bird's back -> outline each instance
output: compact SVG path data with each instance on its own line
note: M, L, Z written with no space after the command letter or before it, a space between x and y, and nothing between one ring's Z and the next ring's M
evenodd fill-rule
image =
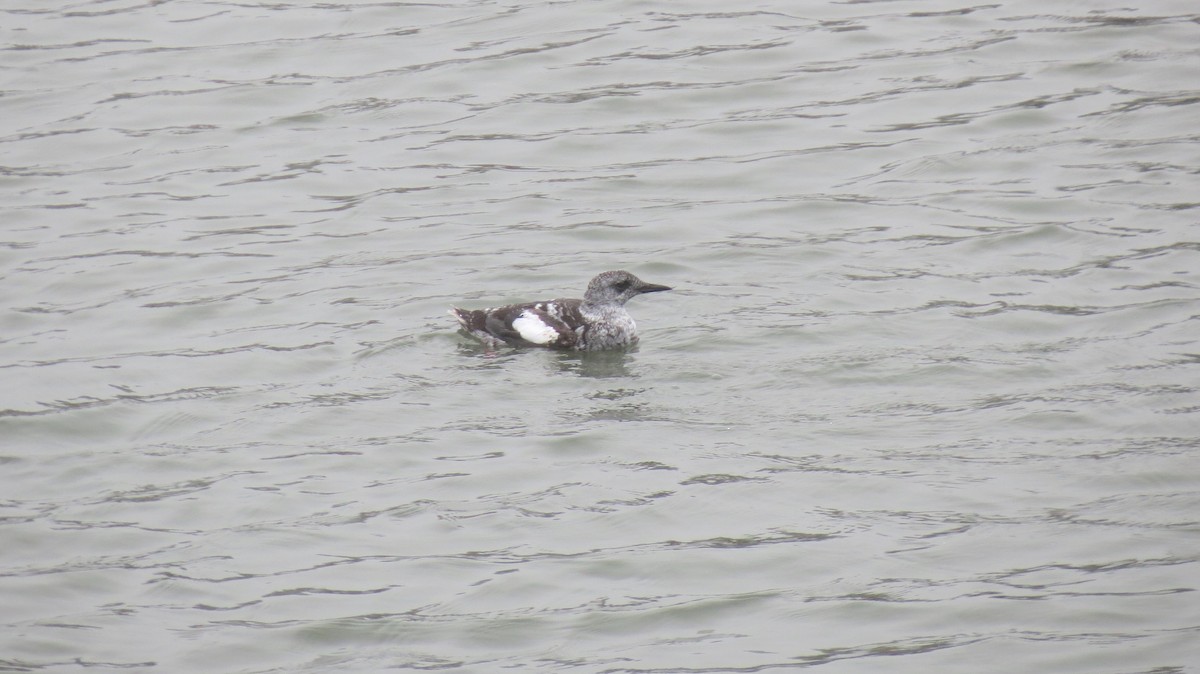
M501 344L551 346L558 348L575 348L587 322L580 308L583 302L578 299L556 299L547 301L523 303L475 310L453 309L453 313L467 332L493 346Z

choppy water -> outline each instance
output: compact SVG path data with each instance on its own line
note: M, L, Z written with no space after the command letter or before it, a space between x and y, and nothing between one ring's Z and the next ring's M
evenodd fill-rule
M701 672L1092 672L1169 674L1200 671L1200 322L1199 126L1200 18L1194 2L928 2L758 3L593 1L265 3L24 0L0 8L0 209L0 671L208 673L442 671ZM613 267L677 289L631 303L644 335L638 352L582 356L533 350L489 355L456 333L445 308L578 294L593 273Z

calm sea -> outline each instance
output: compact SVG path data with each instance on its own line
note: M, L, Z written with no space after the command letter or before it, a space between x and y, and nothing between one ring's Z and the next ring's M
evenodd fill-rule
M372 673L387 671L641 673L1179 674L1200 672L1200 10L1194 0L957 3L950 0L731 3L618 0L408 2L6 1L0 19L0 672L197 674ZM488 352L458 333L446 309L579 295L592 274L621 268L676 290L633 300L643 343L631 353Z

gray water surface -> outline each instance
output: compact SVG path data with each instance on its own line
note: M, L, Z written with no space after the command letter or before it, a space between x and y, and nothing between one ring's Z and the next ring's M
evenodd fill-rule
M201 673L364 672L938 672L1170 674L1200 671L1200 184L1200 17L1194 2L924 2L759 3L594 1L261 3L22 0L0 7L0 671ZM593 273L620 267L676 289L632 301L644 340L632 353L487 352L457 332L445 309L579 295Z

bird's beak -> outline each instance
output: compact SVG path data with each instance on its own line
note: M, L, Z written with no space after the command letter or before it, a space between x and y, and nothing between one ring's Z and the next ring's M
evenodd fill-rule
M647 283L639 287L639 293L645 293L665 291L671 290L672 288L667 286Z

